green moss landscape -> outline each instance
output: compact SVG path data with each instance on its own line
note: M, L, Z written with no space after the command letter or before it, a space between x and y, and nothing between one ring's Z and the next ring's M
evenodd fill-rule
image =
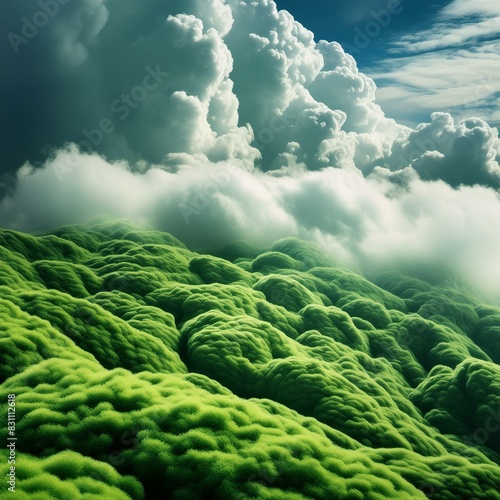
M0 497L21 499L251 499L288 500L311 499L379 500L390 499L500 499L500 308L486 303L453 280L437 277L430 283L396 271L383 273L373 282L341 266L313 244L290 238L279 240L271 248L257 249L241 241L210 253L195 253L167 233L142 229L124 221L108 221L89 226L65 226L45 235L35 236L8 230L0 230L0 397L4 410L10 393L16 396L16 496L3 487ZM6 484L8 449L2 446L1 474ZM2 425L2 442L7 443L7 427Z

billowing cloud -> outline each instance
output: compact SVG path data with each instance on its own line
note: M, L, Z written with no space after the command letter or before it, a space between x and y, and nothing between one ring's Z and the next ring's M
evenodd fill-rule
M454 188L442 181L424 181L410 166L400 172L377 166L367 178L356 170L328 168L318 171L307 171L297 165L292 176L249 171L226 162L184 165L173 173L161 167L152 168L143 174L132 174L124 163L108 163L99 156L81 154L69 150L61 153L39 170L21 169L15 194L3 200L0 225L33 231L47 229L52 226L86 221L105 215L124 217L168 231L194 247L217 246L242 238L265 246L278 238L291 235L319 242L340 260L368 270L414 259L422 263L441 264L489 292L499 293L500 271L497 258L500 238L490 223L500 217L500 205L497 192L490 188L478 186ZM79 160L79 167L61 173L57 166L66 163L70 154ZM437 170L443 155L439 154L433 158Z
M317 240L341 260L368 270L402 260L447 265L486 290L498 292L500 239L489 221L499 219L500 147L497 130L478 118L455 120L446 113L432 114L431 121L410 129L387 118L376 101L376 87L373 80L359 71L354 59L336 42L315 42L312 34L272 2L202 1L79 0L70 2L2 4L1 30L7 34L0 55L12 71L2 73L0 80L2 166L0 225L34 232L67 223L83 222L105 214L127 218L168 231L194 246L217 246L238 238L265 245L285 235ZM433 75L422 71L416 83Z
M278 11L274 2L247 3L214 1L168 2L157 0L143 8L134 0L124 2L80 0L70 5L59 5L53 17L41 11L39 5L25 4L6 9L2 24L10 42L2 45L2 57L13 71L2 78L3 126L2 149L8 152L3 164L10 170L17 169L24 161L44 159L51 148L60 148L67 142L75 142L84 152L96 151L113 160L164 162L174 153L204 154L212 161L245 158L250 169L256 164L265 171L282 165L284 156L298 144L297 155L318 167L325 166L344 154L345 134L392 130L392 137L398 130L374 102L375 87L372 80L358 72L355 61L344 53L339 44L322 42L316 46L312 35L285 11ZM41 27L31 26L39 17L48 21ZM22 139L24 144L22 152L11 146Z
M493 187L498 190L500 186L500 142L498 136L498 130L489 126L486 122L478 118L470 118L462 120L457 124L448 113L433 113L431 117L431 123L421 124L407 136L398 138L393 144L391 157L388 163L393 171L409 165L425 180L433 180L440 179L455 187L462 185L480 185Z

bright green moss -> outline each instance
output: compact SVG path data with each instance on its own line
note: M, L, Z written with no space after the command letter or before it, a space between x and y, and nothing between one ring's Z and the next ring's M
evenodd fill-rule
M142 499L246 498L279 499L444 499L469 498L489 500L500 498L500 432L495 431L500 405L499 347L500 309L482 304L470 291L436 277L432 284L391 271L374 282L338 266L328 254L307 242L288 237L264 251L239 241L209 255L196 254L168 234L140 228L126 221L103 221L90 227L66 226L42 237L0 230L0 400L16 393L19 469L18 498ZM5 425L0 434L5 442Z

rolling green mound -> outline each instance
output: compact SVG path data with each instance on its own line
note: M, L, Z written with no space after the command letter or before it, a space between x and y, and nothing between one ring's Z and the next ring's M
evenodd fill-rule
M229 245L213 255L194 253L169 234L141 229L121 220L89 226L66 226L42 237L0 230L0 398L6 422L8 394L16 395L16 499L267 499L271 500L320 499L500 499L500 308L483 304L472 293L448 280L431 284L396 272L386 273L374 283L342 267L310 243L287 237L263 252L245 243ZM0 472L5 479L8 471L8 449L3 446ZM0 498L14 498L5 481ZM7 443L7 427L2 425L2 443Z

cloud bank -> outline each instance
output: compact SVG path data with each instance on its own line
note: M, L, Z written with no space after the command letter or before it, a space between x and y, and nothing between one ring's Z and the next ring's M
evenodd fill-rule
M234 0L193 1L82 0L2 4L1 29L5 34L0 56L10 70L0 75L2 176L3 198L0 202L0 226L32 231L45 230L61 224L84 222L102 214L126 217L167 231L196 247L219 245L238 238L262 244L290 235L319 241L341 260L368 269L384 267L401 260L446 265L489 292L500 293L500 236L491 223L500 217L500 143L497 130L478 118L455 120L447 113L437 113L413 130L387 119L375 99L376 87L372 79L358 71L355 60L335 42L315 42L311 33L269 0L248 3ZM422 70L414 79L433 78Z

